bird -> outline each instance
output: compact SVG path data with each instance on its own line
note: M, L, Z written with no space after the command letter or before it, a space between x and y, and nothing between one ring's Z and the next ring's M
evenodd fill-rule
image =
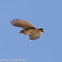
M23 30L22 30L18 33L26 34L24 35L29 35L30 40L35 40L39 38L40 38L40 37L42 34L42 32L46 33L45 32L43 28L38 28L40 29L37 28L31 23L25 20L15 19L11 20L10 23L14 26L23 28Z

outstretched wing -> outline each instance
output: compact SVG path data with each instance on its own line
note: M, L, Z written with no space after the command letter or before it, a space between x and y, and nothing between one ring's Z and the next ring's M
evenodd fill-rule
M25 20L15 19L16 20L12 20L11 23L13 25L18 27L22 27L24 29L28 28L33 27L35 28L36 27L29 22Z
M41 34L41 32L37 32L37 33L30 35L30 40L35 40L39 38L40 38Z

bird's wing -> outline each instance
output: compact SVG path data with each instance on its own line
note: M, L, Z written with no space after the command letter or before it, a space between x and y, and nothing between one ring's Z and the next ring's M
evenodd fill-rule
M36 27L29 22L24 20L14 19L16 20L12 20L11 23L13 25L18 27L22 27L24 29L28 28L33 27L35 28Z
M30 35L30 40L35 40L39 38L40 38L41 34L41 32L37 32L37 33Z

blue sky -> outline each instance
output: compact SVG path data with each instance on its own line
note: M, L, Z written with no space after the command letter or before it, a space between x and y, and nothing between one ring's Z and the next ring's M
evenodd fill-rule
M26 59L26 62L62 62L62 0L0 0L0 60L1 58L6 59ZM39 37L41 38L37 40L33 40L32 42L29 41L29 37L28 35L20 34L18 33L23 29L21 28L12 26L10 23L11 20L18 18L16 19L20 18L18 19L26 20L30 22L36 26L38 28L42 28L44 29L46 33L43 33L41 37ZM10 60L9 62L11 62Z

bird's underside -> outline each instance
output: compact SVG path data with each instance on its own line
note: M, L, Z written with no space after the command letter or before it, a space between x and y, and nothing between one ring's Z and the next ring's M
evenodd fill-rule
M23 30L19 32L27 35L29 35L30 39L31 40L35 40L39 38L40 38L41 34L41 31L38 29L33 25L29 22L24 20L14 19L16 20L12 20L11 23L13 25L17 27L20 27L24 29L25 30Z

